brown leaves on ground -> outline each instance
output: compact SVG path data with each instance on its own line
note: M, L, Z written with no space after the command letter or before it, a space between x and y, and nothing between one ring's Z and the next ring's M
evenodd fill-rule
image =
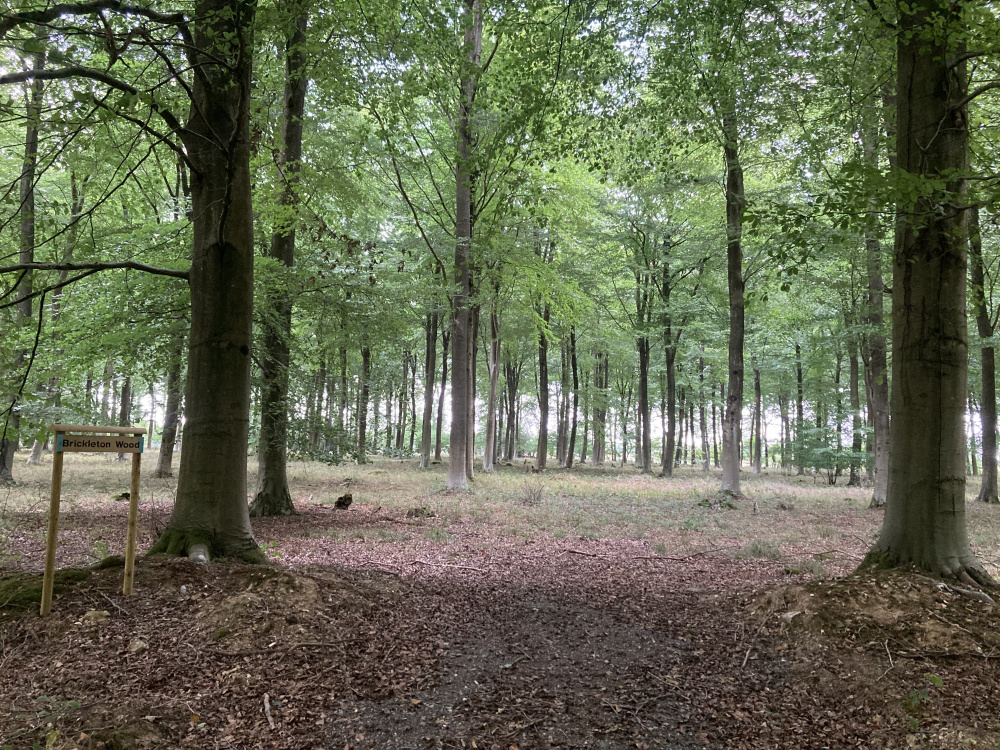
M263 567L217 563L206 567L171 558L140 559L133 597L120 596L121 569L96 570L58 596L52 616L0 610L0 746L52 748L340 748L531 750L537 748L980 748L1000 745L997 608L922 578L897 572L850 575L863 550L864 529L856 542L823 531L820 538L767 546L747 537L658 536L659 544L618 534L600 539L522 535L488 522L459 522L445 514L406 518L408 507L438 507L433 496L407 496L383 509L363 498L346 512L300 503L300 516L262 520L254 526L278 563ZM88 546L71 547L81 531L70 526L62 559L86 557ZM809 580L818 559L839 580ZM738 509L725 518L734 526L749 509Z

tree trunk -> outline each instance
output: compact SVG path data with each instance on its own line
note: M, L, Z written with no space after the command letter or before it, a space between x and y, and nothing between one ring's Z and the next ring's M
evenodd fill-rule
M494 461L497 438L497 391L499 379L500 359L500 328L501 322L497 298L494 303L489 316L490 338L487 362L489 382L488 389L487 420L483 461L483 472L494 472Z
M797 468L797 475L804 475L804 450L805 446L804 427L804 398L803 375L801 347L797 341L795 346L796 366L796 420L794 446L795 457Z
M463 47L470 65L463 67L457 133L456 186L456 216L455 285L457 289L453 296L452 347L452 408L447 485L448 489L468 489L469 435L471 383L469 373L471 326L471 279L470 275L472 230L472 156L473 138L471 116L476 87L475 71L478 67L481 52L483 19L479 0L462 0L462 11L464 31Z
M705 371L704 359L700 356L699 361L699 427L701 435L701 444L703 471L707 474L710 470L710 457L708 440L707 419L707 414L704 389Z
M434 391L436 371L436 349L439 314L436 309L427 315L425 327L425 356L424 379L424 405L422 421L421 442L420 468L425 469L430 467L434 398Z
M131 401L132 397L131 378L129 374L125 379L122 389L118 420L117 421L118 425L122 427L127 427L131 426ZM117 461L122 462L126 462L126 454L120 452L117 456Z
M608 355L603 352L595 352L594 375L593 436L592 457L592 466L602 466L606 456L607 415L608 403Z
M258 358L261 378L259 464L256 492L249 509L251 517L283 516L295 513L288 486L287 467L288 402L292 300L287 282L282 280L266 295L268 308L263 313L263 346ZM305 49L308 13L302 8L293 20L286 41L282 139L277 168L285 184L278 202L280 209L294 210L298 201L297 190L302 153L303 117L308 82ZM296 220L284 214L271 239L269 256L285 270L294 267ZM313 416L314 425L320 422L319 414ZM326 385L324 375L320 390Z
M971 300L975 311L978 334L981 340L981 358L982 362L981 383L982 394L981 405L982 445L982 484L977 500L989 503L999 503L997 469L997 407L995 377L995 348L987 344L995 333L985 295L985 277L982 253L982 243L979 224L979 206L973 206L970 210L970 228Z
M446 325L441 326L442 342L442 366L440 392L437 408L434 458L433 463L442 463L442 438L443 410L446 392L448 371L448 357L451 322Z
M868 281L867 318L868 333L862 347L865 364L865 379L868 407L873 426L874 470L874 486L870 506L874 508L884 506L886 501L889 471L889 441L890 437L889 402L889 377L886 340L883 331L884 285L882 274L881 244L878 237L878 213L873 209L869 214L865 234L866 256ZM862 128L862 147L868 162L877 168L878 160L877 131L875 127Z
M535 469L540 471L546 468L548 448L549 393L548 364L548 338L547 333L550 316L550 309L548 303L545 303L541 312L542 323L538 333L538 376L539 432L538 436Z
M357 464L367 464L367 425L368 405L370 389L371 363L371 349L364 345L361 350L362 368L357 417Z
M639 360L637 418L638 423L637 459L638 467L643 474L651 473L652 469L651 452L651 440L650 407L648 385L651 345L648 337L639 337L637 341L638 356Z
M579 398L579 387L578 368L575 327L571 327L570 334L570 359L572 383L572 400L570 433L566 461L566 468L573 468L574 456L578 422Z
M850 463L848 486L860 486L861 482L860 475L860 457L862 449L862 423L860 405L859 382L859 369L858 346L852 335L849 340L849 396L852 415L852 452Z
M39 77L31 81L26 114L25 148L19 184L19 204L20 234L18 259L21 264L34 262L35 236L35 187L43 89L43 82ZM18 391L19 372L28 353L19 350L15 356L10 389L14 394L11 404L3 406L7 411L0 433L0 481L13 482L13 465L20 438L20 414L16 407L21 395ZM21 276L15 292L18 326L27 326L32 318L32 273L28 272ZM39 70L45 66L45 52L39 52L34 55L32 64L34 69ZM36 32L44 35L44 30L36 27Z
M716 428L717 424L717 413L715 395L715 387L713 383L712 392L711 417L712 423L712 442L713 464L714 468L719 468L720 466L718 447L717 432Z
M969 438L970 472L971 476L976 477L979 475L977 460L978 452L976 441L975 429L971 419L975 416L977 410L975 400L973 395L970 391L968 398L969 419L970 423L969 428Z
M744 337L744 283L742 263L742 219L745 203L743 173L739 157L737 131L734 112L726 112L723 116L724 149L726 165L727 265L729 300L728 392L722 430L723 442L723 471L721 491L736 496L740 496L740 467L741 423L744 377L743 351Z
M966 175L968 168L968 82L965 60L956 63L953 39L963 39L963 5L939 0L911 8L901 5L897 43L898 74L897 123L897 166L922 187L932 184L912 206L898 206L893 284L893 360L888 491L884 521L876 549L868 558L889 565L915 565L934 574L982 584L993 584L969 546L965 513L965 447L964 430L968 356L966 306L968 220Z
M253 293L253 220L249 158L249 123L255 4L246 0L201 0L196 4L194 40L200 61L199 74L193 77L192 105L188 125L181 133L192 170L193 251L190 275L191 309L184 445L173 514L165 531L152 550L188 554L202 560L205 553L263 560L250 526L246 492L250 397L250 358Z
M470 339L469 354L467 366L469 387L468 392L468 428L467 432L468 446L466 454L467 465L466 474L469 481L474 479L475 469L474 465L476 434L476 409L478 349L481 306L475 303L470 310Z
M160 451L154 476L158 478L172 477L172 461L180 414L181 392L181 374L183 351L183 334L177 333L171 353L171 359L168 367L166 389L166 400Z
M762 399L760 377L760 372L758 368L753 367L754 389L754 441L752 461L752 467L753 473L758 475L761 473L762 441Z

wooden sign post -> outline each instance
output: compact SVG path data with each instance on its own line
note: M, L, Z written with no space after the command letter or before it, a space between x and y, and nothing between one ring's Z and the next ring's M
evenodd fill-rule
M50 614L52 603L63 463L63 457L65 452L107 452L132 454L130 500L126 545L123 595L131 595L133 589L141 458L146 430L142 428L102 426L53 425L50 429L55 435L50 504L46 544L46 553L40 611L41 617Z

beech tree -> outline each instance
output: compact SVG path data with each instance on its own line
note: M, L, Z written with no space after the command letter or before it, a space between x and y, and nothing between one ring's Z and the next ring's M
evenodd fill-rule
M995 585L972 552L967 536L965 516L965 423L968 350L966 315L966 283L970 212L968 194L969 157L968 105L978 92L969 90L966 37L971 5L933 0L900 8L897 24L897 178L900 190L895 246L893 294L893 364L889 473L885 516L877 546L868 559L892 565L914 565L942 576L982 585Z
M249 422L251 319L253 295L253 247L249 160L250 75L253 53L254 3L243 0L199 0L190 23L186 15L109 2L53 6L48 9L3 15L0 33L5 39L12 31L46 24L57 32L64 23L89 22L92 38L106 42L109 66L96 67L98 51L78 50L81 60L68 59L64 67L28 70L0 76L0 85L29 80L87 80L104 89L88 100L130 122L175 151L190 169L193 235L190 271L158 271L188 280L191 290L191 329L189 337L185 435L176 500L170 524L152 550L180 553L261 556L250 527L246 498L246 459ZM163 72L190 101L189 115L183 124L157 93L158 86L117 77L115 64L137 37L147 41L149 51L162 62ZM146 123L157 116L166 128L164 133ZM137 117L131 111L138 104L149 114ZM110 92L120 92L117 103L108 103ZM21 264L14 270L32 270L34 264ZM178 65L187 65L187 76L178 73ZM105 13L115 14L110 26ZM165 45L178 55L164 52Z

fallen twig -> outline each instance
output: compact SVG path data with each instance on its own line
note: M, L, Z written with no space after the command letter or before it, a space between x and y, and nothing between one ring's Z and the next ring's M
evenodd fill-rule
M103 597L117 609L123 616L127 616L128 612L103 592L99 591L102 597Z
M271 712L269 694L265 693L263 696L263 706L265 715L269 725L272 730L275 729L275 724Z
M419 559L413 559L412 563L417 564L421 564L429 566L462 569L470 570L482 573L488 572L484 569L471 566L453 564L435 563Z

